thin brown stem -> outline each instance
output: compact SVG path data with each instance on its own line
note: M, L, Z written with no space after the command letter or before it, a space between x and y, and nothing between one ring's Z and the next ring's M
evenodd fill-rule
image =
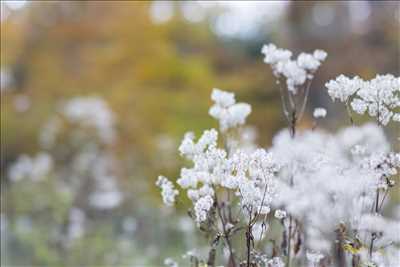
M251 220L252 222L251 213L250 211L250 216L248 225L246 233L246 239L247 257L247 267L250 267L250 257L251 251L252 227Z
M287 258L287 262L286 266L289 267L291 266L291 245L292 229L292 218L293 217L289 216L289 221L288 238L287 236L288 240L288 246L287 244L288 248L288 252L287 250L288 255Z
M228 231L228 229L226 229L226 220L224 220L224 216L222 214L219 202L217 196L215 196L215 198L217 209L217 213L221 221L225 242L228 248L230 255L229 259L231 266L236 267L235 257L232 245L230 239Z
M371 259L373 251L374 246L374 242L376 238L376 234L377 233L373 232L371 234L371 239L369 249L369 255ZM375 209L375 213L378 213L379 211L379 187L376 192Z
M354 123L354 122L351 112L348 102L347 100L345 104L346 110L350 120L350 123L353 127Z

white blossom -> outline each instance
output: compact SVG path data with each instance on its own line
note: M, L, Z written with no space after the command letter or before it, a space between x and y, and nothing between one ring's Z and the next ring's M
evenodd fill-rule
M363 82L363 86L357 92L354 99L351 104L352 109L359 114L364 114L366 111L372 117L376 117L378 122L384 125L388 124L390 120L396 121L400 113L394 110L400 108L400 78L389 74L387 75L378 75L372 80ZM391 118L395 115L397 115L395 118Z
M300 86L302 86L307 80L312 79L314 74L325 59L327 55L325 51L319 50L315 50L313 54L304 53L300 53L296 60L291 59L293 53L288 50L278 48L273 44L263 45L261 52L265 55L264 60L265 63L271 65L275 76L278 77L282 77L286 78L286 82L288 90L294 94L296 94Z
M326 117L327 113L326 109L322 108L315 108L313 113L313 117L316 118L322 118Z
M284 49L277 48L274 44L267 44L269 45L264 45L261 52L265 55L264 60L264 62L271 65L276 64L280 62L284 62L290 60L292 53L291 51Z
M343 75L341 75L336 78L336 80L332 80L326 83L325 85L328 89L328 93L333 100L339 99L342 102L347 102L350 96L351 96L355 93L362 87L363 83L362 79L357 76L353 78L349 78Z
M211 116L219 121L221 133L230 129L244 124L247 117L250 113L251 109L250 105L243 103L236 103L235 101L234 94L217 89L213 89L212 96L212 100L216 103L210 108L209 113Z
M297 65L301 68L306 69L304 70L309 70L313 71L317 69L320 65L321 64L319 59L314 57L315 56L310 54L304 53L300 53L297 59ZM315 53L318 55L320 55L320 53Z
M338 98L341 102L350 103L352 110L359 114L369 113L368 116L375 117L378 122L383 125L388 124L391 120L395 121L399 121L399 114L398 110L400 106L400 78L389 74L385 75L378 75L373 79L369 81L365 81L358 77L355 77L351 79L341 74L336 80L329 81L326 85L329 94L334 100Z
M325 51L317 49L318 50L315 50L313 54L314 58L320 61L324 61L326 58L327 57L327 53Z
M161 190L163 201L167 206L172 206L175 202L175 196L179 194L178 190L175 189L171 181L169 181L166 177L162 176L159 176L157 181L156 184L157 186L161 188Z
M260 148L253 144L250 149L242 143L240 130L231 133L226 130L243 124L244 120L235 119L236 123L228 123L236 108L241 109L232 93L214 90L212 96L214 104L209 113L220 121L220 132L224 138L232 138L236 134L237 139L224 142L224 146L220 148L217 131L213 129L204 131L201 137L196 141L194 134L189 132L185 135L179 148L180 154L190 162L188 166L182 168L177 183L192 202L194 219L201 230L207 231L207 227L218 232L235 231L240 224L251 225L252 237L255 241L261 241L268 227L268 214L274 209L274 218L281 221L287 235L289 224L288 216L296 232L291 234L307 237L298 255L308 260L311 266L317 266L324 258L331 259L333 249L337 247L338 229L343 229L347 244L353 241L361 244L361 248L357 252L363 264L370 262L376 266L393 266L393 253L385 255L378 250L388 244L399 243L400 239L392 234L400 231L398 220L389 219L379 215L379 211L384 205L383 197L393 187L400 168L400 153L392 151L383 129L380 124L370 123L359 126L354 125L331 133L318 129L297 131L295 137L286 129L276 134L269 149ZM378 81L363 82L358 76L352 79L340 75L336 80L327 83L328 91L332 98L345 102L358 113L367 112L372 116L379 117L378 122L383 125L381 108L366 101L363 91L367 86L384 89L387 98L398 96L392 77L378 77ZM309 80L327 54L322 51L315 51L313 55L302 53L295 61L291 59L291 52L268 45L263 48L266 62L272 65L277 76L284 75L287 79L287 85L295 89L304 82L301 77ZM255 249L249 253L253 261L269 267L283 267L284 263L280 257L268 258L268 254L261 254ZM218 220L217 212L221 212L222 216L226 216L227 207L236 211L234 220L226 222ZM390 120L396 118L397 102L382 102L390 112ZM316 108L313 114L315 118L325 117L327 112L322 108ZM371 258L366 248L371 245L372 235L376 235ZM176 192L172 184L168 189L170 198L174 200ZM229 255L229 250L223 246L224 251ZM375 107L376 113L371 112Z
M194 210L196 218L197 223L200 223L206 220L207 216L207 214L211 208L214 202L213 198L211 196L207 195L206 196L199 198L196 202L194 206Z
M227 108L227 107L231 106L236 103L234 93L223 91L219 89L216 88L212 90L211 99L219 106Z

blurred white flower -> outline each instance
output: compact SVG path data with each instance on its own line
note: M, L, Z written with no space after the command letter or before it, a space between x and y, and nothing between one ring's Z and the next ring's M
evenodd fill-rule
M12 164L9 170L8 174L11 181L16 182L25 178L30 179L35 182L39 181L45 178L51 170L53 166L53 161L50 155L43 152L39 152L35 157L31 157L27 155L23 155L19 156L16 162Z
M313 117L316 118L322 118L326 117L327 113L326 109L322 108L315 108L313 113Z
M178 190L175 189L171 181L169 181L166 177L162 176L159 176L157 181L156 184L157 186L161 188L162 195L163 199L163 201L166 205L171 206L175 203L175 196L179 194Z
M101 141L107 144L113 142L115 137L114 125L115 123L115 117L106 102L102 99L98 97L78 97L70 100L65 104L62 110L63 115L69 120L74 123L80 124L85 127L94 127L97 131L98 134Z

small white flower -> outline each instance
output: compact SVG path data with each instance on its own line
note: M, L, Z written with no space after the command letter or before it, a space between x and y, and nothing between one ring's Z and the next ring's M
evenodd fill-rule
M228 107L232 105L236 102L235 99L234 93L223 91L219 89L215 88L214 88L211 95L211 99L218 105L222 107Z
M327 113L326 109L322 108L315 108L313 113L313 117L316 118L322 118L326 117Z
M213 89L212 96L212 100L216 103L210 108L209 112L210 116L211 116L219 121L221 133L230 129L244 124L247 117L251 111L251 106L245 103L235 103L234 94L217 89Z
M385 75L378 75L373 79L369 81L364 81L358 77L355 77L351 79L343 75L341 75L334 80L329 81L326 85L329 94L333 100L337 99L347 104L351 101L350 106L356 113L361 114L369 113L368 116L375 117L380 124L384 125L388 124L391 120L396 121L400 121L400 116L397 110L400 108L400 78L389 74Z
M346 102L349 98L351 96L359 90L362 86L363 82L359 77L349 78L343 75L341 75L336 78L336 80L332 80L326 83L325 85L328 89L328 93L333 100L337 99L341 101L342 102Z
M157 186L161 188L162 192L161 191L162 195L163 201L167 206L172 206L175 202L175 197L179 194L178 190L175 189L171 181L169 181L166 177L162 176L159 176L157 181L156 184Z
M314 58L320 61L324 61L326 59L327 55L327 53L325 51L321 50L317 50L319 49L315 50L313 54Z
M282 77L286 78L286 82L287 88L291 93L296 94L298 90L308 79L312 79L314 74L320 66L322 61L326 59L327 53L321 50L317 50L312 54L304 53L300 53L296 60L291 59L293 53L288 50L278 48L272 44L264 45L261 51L265 56L264 61L265 63L270 65L276 77Z
M194 210L196 218L197 223L200 223L206 220L207 218L208 211L210 210L214 202L213 198L211 196L207 195L198 199L194 206Z

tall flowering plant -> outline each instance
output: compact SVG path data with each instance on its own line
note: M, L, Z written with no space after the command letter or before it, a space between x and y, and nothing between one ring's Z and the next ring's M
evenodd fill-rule
M390 122L398 123L400 115L400 79L390 75L380 75L367 82L358 77L348 78L342 75L326 84L330 98L344 103L353 125L332 135L316 127L318 120L326 116L325 108L314 109L314 128L300 132L296 127L304 114L312 79L327 55L323 50L315 50L312 54L302 53L293 60L291 52L269 43L262 48L265 63L271 66L281 94L283 112L289 127L281 131L273 138L271 147L267 149L248 144L245 137L245 120L251 112L251 106L245 103L237 103L233 93L214 89L211 96L214 103L208 114L219 121L219 131L214 129L206 130L198 140L191 131L185 135L179 148L180 154L191 163L182 169L176 183L180 190L164 176L159 177L156 184L160 187L164 204L173 206L177 197L186 198L179 193L183 191L192 203L189 214L199 229L210 242L206 253L202 255L193 251L189 253L191 265L196 267L221 265L230 267L351 266L400 267L400 205L393 209L391 217L382 217L382 211L398 176L400 164L400 154L392 151L382 128ZM377 121L356 127L352 116L353 112L361 114L367 113ZM166 259L165 264L169 266L179 266L173 259Z

